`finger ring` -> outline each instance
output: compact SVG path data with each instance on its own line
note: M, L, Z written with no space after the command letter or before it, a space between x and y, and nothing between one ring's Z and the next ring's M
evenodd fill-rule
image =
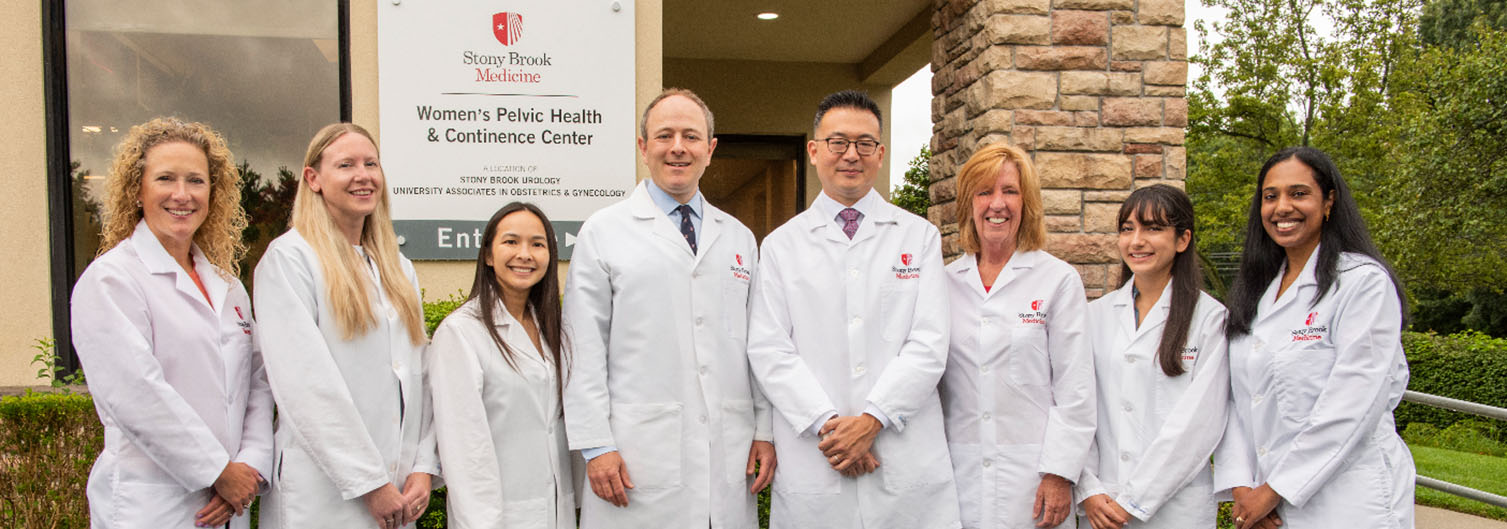
M1243 517L1238 517L1238 515L1235 519L1235 522L1238 523L1243 523L1244 521Z

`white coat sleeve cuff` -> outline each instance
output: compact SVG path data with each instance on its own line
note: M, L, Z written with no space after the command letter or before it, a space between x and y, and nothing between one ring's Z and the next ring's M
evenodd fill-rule
M878 406L871 402L869 402L864 413L872 416L879 421L884 429L888 429L891 428L892 424L890 420Z
M830 410L818 415L819 418L800 435L800 437L819 436L821 428L825 423L838 416L835 410Z
M592 448L582 449L581 454L584 459L588 461L605 454L616 451L619 449L614 445L605 446Z
M1141 521L1146 521L1150 518L1152 514L1127 497L1123 494L1114 500L1126 511Z

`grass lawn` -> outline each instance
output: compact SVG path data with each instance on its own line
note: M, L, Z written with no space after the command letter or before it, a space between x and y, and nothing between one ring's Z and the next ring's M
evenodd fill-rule
M1490 456L1444 449L1419 446L1409 446L1416 464L1418 474L1500 495L1507 495L1507 458ZM1507 510L1420 486L1416 488L1416 503L1507 521Z

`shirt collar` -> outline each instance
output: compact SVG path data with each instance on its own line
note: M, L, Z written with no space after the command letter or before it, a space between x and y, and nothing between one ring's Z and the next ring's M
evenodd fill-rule
M823 218L830 221L836 218L839 212L848 207L832 198L823 191L817 193L817 197L812 205L822 214ZM881 199L875 190L871 190L851 207L859 212L862 218L869 218L876 208L876 201Z
M674 198L657 186L651 179L644 179L646 189L651 199L658 209L668 215L676 210L681 204ZM703 211L704 198L699 188L687 204L690 207L694 216L700 218L704 218Z

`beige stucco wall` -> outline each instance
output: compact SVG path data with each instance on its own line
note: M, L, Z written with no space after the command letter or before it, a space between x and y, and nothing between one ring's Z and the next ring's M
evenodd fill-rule
M811 125L816 106L826 94L845 89L865 89L882 109L890 109L892 86L862 84L857 64L756 61L713 60L668 58L664 62L664 78L667 85L691 89L704 99L715 115L717 134L803 135L809 140L812 132ZM891 159L887 157L874 186L887 198L890 187L888 175ZM813 168L808 168L805 197L815 198L821 187ZM889 145L890 129L888 121L884 127L882 141Z
M0 211L0 246L6 253L0 264L0 285L4 286L6 301L0 304L0 386L36 384L36 368L29 364L36 352L31 346L36 338L51 337L50 262L49 253L43 68L40 2L0 2L0 51L0 72L4 72L7 81L0 84L0 111L7 117L0 148L0 181L6 191L5 205Z

